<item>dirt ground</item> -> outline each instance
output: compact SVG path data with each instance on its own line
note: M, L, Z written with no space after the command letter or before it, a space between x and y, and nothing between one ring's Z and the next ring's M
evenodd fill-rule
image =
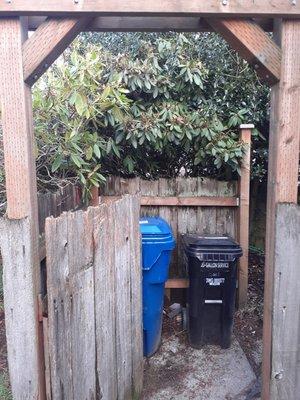
M242 310L236 313L235 318L234 332L250 363L256 375L259 376L261 371L262 353L262 342L263 320L263 304L264 282L264 257L250 252L249 261L249 277L248 302L246 307Z
M263 296L264 274L263 269L264 261L264 257L250 252L249 263L249 300L246 308L236 313L235 322L234 334L239 344L242 348L257 377L259 377L261 368L262 334L263 320ZM185 374L190 373L193 366L189 365L183 365L179 368L172 367L172 363L167 361L166 366L159 374L154 370L148 362L145 363L145 382L151 382L148 388L145 387L144 398L149 398L149 391L158 390L161 388L176 384L183 378ZM0 400L11 400L11 395L8 388L5 328L2 291L0 286ZM188 347L186 332L182 328L182 324L180 321L172 320L165 316L164 320L163 335L164 339L175 339L179 345L179 351L185 352ZM210 349L206 349L207 357L213 356ZM199 389L201 389L201 381L199 381Z
M205 376L199 379L199 372L196 370L195 355L191 353L188 343L186 331L183 330L180 318L170 319L164 314L162 346L155 357L155 360L146 360L145 365L144 385L143 400L154 399L159 392L161 397L164 388L177 388L179 396L183 384L186 384L186 378L198 374L198 393L202 391L206 393L209 377ZM247 358L257 379L250 384L245 393L241 393L239 397L225 397L221 399L228 400L232 398L253 400L259 397L261 383L260 377L262 354L263 303L264 269L264 257L251 252L249 259L249 295L247 307L241 311L237 311L235 316L234 335L236 340L233 341L233 352L229 357L234 357L241 347ZM214 346L208 346L203 349L204 354L203 357L207 359L209 364L211 360L216 361L221 357L226 361L226 357L223 351ZM215 374L222 381L222 374L216 369ZM164 359L163 352L169 352L168 358ZM227 380L219 384L228 384ZM183 399L188 399L191 397L180 397ZM187 396L185 393L180 396ZM170 396L170 391L166 396ZM178 397L172 397L173 400ZM190 359L193 363L189 363Z

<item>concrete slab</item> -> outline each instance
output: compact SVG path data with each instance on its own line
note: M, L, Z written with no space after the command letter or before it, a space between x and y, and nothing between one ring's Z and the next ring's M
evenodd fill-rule
M234 339L231 349L223 350L216 346L207 346L200 350L193 349L187 343L186 339L182 335L163 339L160 350L156 354L146 361L144 380L144 385L143 400L246 400L246 394L256 381L255 375L245 355L238 342Z

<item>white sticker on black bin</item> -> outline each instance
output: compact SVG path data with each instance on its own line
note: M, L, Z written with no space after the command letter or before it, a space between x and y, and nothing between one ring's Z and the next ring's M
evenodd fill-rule
M225 282L225 278L206 278L206 283L210 285L211 286L219 286Z
M202 262L201 267L204 268L211 268L218 269L229 268L229 263L227 262Z

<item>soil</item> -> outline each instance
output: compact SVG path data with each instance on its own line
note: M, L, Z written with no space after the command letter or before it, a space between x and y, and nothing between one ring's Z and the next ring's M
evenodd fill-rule
M250 253L249 258L249 279L248 300L247 305L244 309L237 312L235 318L234 332L250 363L256 375L259 376L261 368L262 337L263 327L263 304L264 282L264 256L258 255L254 253Z

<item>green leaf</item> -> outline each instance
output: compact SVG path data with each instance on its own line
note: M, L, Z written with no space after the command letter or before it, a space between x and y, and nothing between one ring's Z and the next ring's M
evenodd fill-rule
M95 155L99 160L101 157L101 152L99 146L96 144L94 144L93 149Z
M93 149L90 145L86 151L86 156L87 160L91 160L93 156Z
M71 158L73 162L76 166L80 168L82 165L81 158L78 156L74 154L71 154Z
M62 163L62 155L60 154L58 154L54 160L51 168L52 172L53 172L57 171L60 167Z
M86 105L85 104L83 97L78 93L77 93L75 101L75 106L77 113L81 116L83 115L85 108Z

